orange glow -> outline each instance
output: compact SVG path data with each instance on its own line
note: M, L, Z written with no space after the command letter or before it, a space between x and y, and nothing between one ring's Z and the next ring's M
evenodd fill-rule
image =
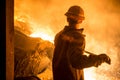
M31 34L30 37L39 37L43 39L43 40L47 40L53 43L54 38L53 38L52 34L51 37L49 34L42 32L35 32Z
M95 76L97 76L93 73L95 73L95 69L93 68L89 69L84 69L84 76L85 80L96 80Z
M120 37L116 37L117 32L120 30L119 28L120 24L119 23L120 19L120 15L118 18L118 13L115 13L113 5L114 4L111 4L107 3L111 1L107 0L103 0L101 1L93 0L69 0L71 1L66 0L60 1L62 0L38 0L34 1L30 0L15 0L15 11L14 20L18 20L25 23L29 22L30 28L32 27L32 34L28 35L31 37L39 37L43 39L44 40L48 40L53 43L54 38L56 33L63 29L66 21L64 20L66 19L64 15L65 11L72 5L77 4L82 6L85 11L85 23L84 23L81 25L85 27L86 41L86 50L87 50L96 54L105 53L111 58L112 62L111 66L105 63L104 63L100 66L97 68L93 67L84 69L84 72L85 80L120 80L118 77L120 76L119 74L117 78L117 76L119 65L118 66L119 60L118 58L119 46L115 46L120 42ZM106 7L106 5L108 6L110 7Z

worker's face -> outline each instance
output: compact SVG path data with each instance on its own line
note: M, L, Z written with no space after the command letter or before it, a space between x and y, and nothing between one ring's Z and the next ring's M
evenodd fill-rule
M78 23L82 23L85 18L86 17L77 17L77 21Z
M83 19L77 19L79 20L75 19L67 18L67 21L70 23L75 24L79 24L83 22Z
M85 18L84 17L80 17L73 15L69 15L71 16L67 16L67 20L70 24L71 23L77 24L82 23Z
M82 23L83 21L83 19L79 19L78 18L77 23Z

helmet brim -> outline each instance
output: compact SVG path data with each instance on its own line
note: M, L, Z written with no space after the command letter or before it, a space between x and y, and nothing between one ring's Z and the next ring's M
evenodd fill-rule
M84 15L78 15L68 12L64 14L66 15L66 16L72 19L80 19L84 20L85 19Z

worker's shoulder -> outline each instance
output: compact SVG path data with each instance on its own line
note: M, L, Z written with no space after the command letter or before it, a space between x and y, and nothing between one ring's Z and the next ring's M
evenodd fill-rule
M85 37L85 34L84 34L79 31L72 30L74 31L70 31L66 33L67 35L76 39L83 38Z
M76 31L70 31L66 32L61 32L60 35L61 35L60 38L65 41L72 42L73 42L77 43L85 40L84 37L84 35L83 34Z
M61 35L63 31L62 29L61 31L56 34L55 37L57 37Z

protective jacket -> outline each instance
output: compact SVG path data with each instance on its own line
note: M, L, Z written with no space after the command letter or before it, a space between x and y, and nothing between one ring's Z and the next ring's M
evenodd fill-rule
M94 65L96 58L92 58L89 56L84 55L83 52L84 54L85 44L85 36L83 33L82 35L83 29L84 28L80 29L75 29L69 26L65 26L65 28L56 35L55 38L54 42L55 46L53 58L52 64L53 74L53 80L84 80L83 69L84 68L90 67Z

